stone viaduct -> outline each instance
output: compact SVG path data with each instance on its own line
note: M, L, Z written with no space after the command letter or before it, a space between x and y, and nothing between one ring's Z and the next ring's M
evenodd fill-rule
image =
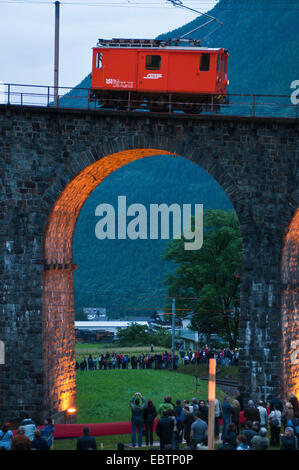
M62 419L67 408L76 403L74 314L73 301L73 274L72 237L77 217L85 200L99 183L117 168L137 159L154 155L171 154L184 157L199 165L217 180L232 202L239 219L243 243L243 255L241 300L239 387L244 396L264 399L280 392L286 395L292 392L298 394L298 359L299 341L298 330L299 278L298 274L299 214L299 121L290 119L240 118L230 116L195 116L106 111L69 110L1 105L0 111L0 340L4 343L5 363L0 365L0 421L15 420L25 411L39 421L50 414Z

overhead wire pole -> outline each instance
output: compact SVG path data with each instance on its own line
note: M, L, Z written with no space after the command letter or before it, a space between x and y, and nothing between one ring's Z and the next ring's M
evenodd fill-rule
M174 370L174 364L175 346L175 304L176 300L174 297L172 300L172 370Z
M54 103L55 107L58 107L59 101L59 46L59 40L60 18L60 3L59 1L55 1L55 38L54 59Z

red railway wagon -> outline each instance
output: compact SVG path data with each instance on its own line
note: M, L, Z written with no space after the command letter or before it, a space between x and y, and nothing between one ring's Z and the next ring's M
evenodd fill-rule
M216 111L220 104L227 102L226 93L228 82L227 76L228 52L225 48L208 48L200 47L198 40L184 40L185 44L182 45L182 40L170 40L166 41L134 39L118 39L106 40L100 39L97 45L93 50L92 75L91 87L92 93L92 99L96 100L99 106L113 108L124 109L145 106L152 110L178 110L190 112L198 112L212 109Z

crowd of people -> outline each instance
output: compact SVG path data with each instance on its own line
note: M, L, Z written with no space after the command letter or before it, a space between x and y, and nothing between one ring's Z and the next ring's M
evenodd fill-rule
M132 368L133 369L167 369L171 367L176 370L181 359L181 365L194 364L208 364L209 358L215 358L218 365L229 365L238 366L239 351L237 349L233 350L227 349L217 350L206 345L205 347L196 351L191 350L187 351L182 348L172 358L172 354L167 351L163 353L155 353L151 347L151 352L147 354L142 353L139 355L131 355L120 353L101 353L96 357L90 354L86 359L85 355L80 362L76 361L76 370L82 370L80 371L91 370L124 369Z
M218 450L267 450L271 447L277 447L281 450L299 450L299 401L292 393L288 400L283 400L278 396L265 403L261 400L256 403L251 400L245 403L239 391L232 400L227 395L222 402L215 397L215 420L214 424L215 440L218 445ZM160 450L177 450L183 447L184 450L195 450L202 446L207 449L208 437L209 407L205 400L194 398L190 401L186 399L182 401L178 399L174 402L169 395L164 397L164 401L156 406L151 399L145 400L141 393L135 393L130 401L132 432L132 447L142 446L145 434L145 445L153 449L155 432L160 442ZM55 429L51 417L46 420L43 427L38 429L35 423L30 417L26 417L21 423L16 434L11 431L6 423L0 431L0 450L51 450L53 442L53 434ZM84 427L82 436L77 439L77 450L96 450L97 446L95 438L89 435L89 427ZM118 449L124 449L125 445L119 442Z
M15 435L13 433L9 428L8 424L4 424L0 432L0 450L49 450L52 448L53 440L53 434L55 429L51 418L47 418L42 428L38 429L34 421L29 416L23 419Z
M216 440L221 438L221 444L217 449L222 450L266 450L270 447L278 447L282 450L299 450L299 405L298 400L294 395L290 396L288 401L282 401L279 396L265 403L261 400L256 404L250 399L246 405L239 391L232 403L227 395L222 403L216 397L215 402L215 420L214 427ZM145 430L145 445L153 446L153 432L155 418L158 418L156 433L159 439L161 450L178 450L181 443L185 444L184 449L198 450L198 446L207 446L208 433L209 408L205 401L194 398L190 402L186 400L173 402L171 396L165 396L164 401L156 407L151 400L146 401L140 393L136 393L130 400L132 431L132 447L142 446L143 430ZM245 421L241 424L241 413ZM268 436L268 428L270 432L270 440Z

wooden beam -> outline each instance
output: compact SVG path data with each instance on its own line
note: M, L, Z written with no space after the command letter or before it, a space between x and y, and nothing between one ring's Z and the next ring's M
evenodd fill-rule
M208 415L208 450L214 450L214 438L215 416L215 396L216 374L216 359L209 359L209 376L208 399L209 410Z

